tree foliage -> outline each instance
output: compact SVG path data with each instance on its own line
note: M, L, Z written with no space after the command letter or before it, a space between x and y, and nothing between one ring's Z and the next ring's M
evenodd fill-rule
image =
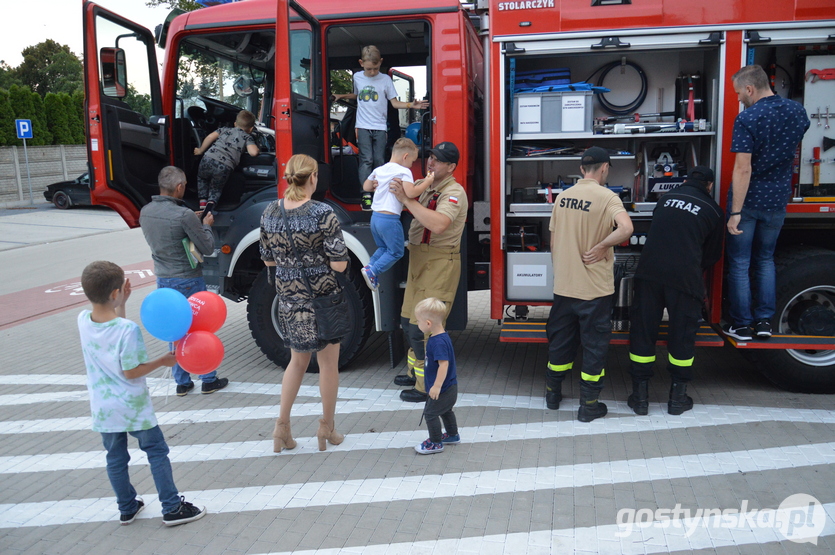
M0 89L8 90L13 85L23 85L23 83L17 78L15 69L10 67L5 61L0 60Z
M69 118L64 105L63 97L70 98L66 93L58 94L48 92L43 101L44 105L44 113L47 125L52 136L55 144L73 144L73 136L70 129Z
M11 105L9 92L0 88L0 145L10 145L14 143L16 139L16 133L14 127L15 116Z
M146 0L146 6L150 7L167 6L171 9L178 8L187 11L192 11L203 7L192 0Z
M72 141L68 144L83 144L85 141L84 127L82 114L83 108L83 95L79 90L77 93L81 98L81 103L77 105L72 95L64 94L60 95L68 120L68 125Z
M83 79L83 67L79 59L73 54L68 46L60 44L48 38L47 40L36 45L27 47L22 51L23 62L12 71L16 78L43 97L49 92L57 93L62 92L70 94L82 87Z

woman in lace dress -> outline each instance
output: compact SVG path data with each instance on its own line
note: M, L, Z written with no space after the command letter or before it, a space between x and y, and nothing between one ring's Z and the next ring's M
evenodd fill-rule
M339 341L322 341L318 339L317 328L310 295L301 272L307 274L314 297L325 296L338 292L341 288L334 272L345 272L349 257L336 216L329 205L311 199L318 182L318 163L308 155L294 155L288 160L284 177L287 183L284 199L272 202L265 210L261 220L260 252L268 271L268 280L275 285L278 299L277 320L280 334L291 353L291 359L285 370L282 382L280 412L273 435L275 452L280 452L283 448L292 449L297 446L290 429L290 413L313 352L318 352L319 384L323 407L323 414L317 434L320 451L325 450L327 442L338 446L345 437L334 431L334 418L339 380L338 371ZM281 211L283 202L289 224L289 232ZM296 258L290 240L291 234L301 261Z

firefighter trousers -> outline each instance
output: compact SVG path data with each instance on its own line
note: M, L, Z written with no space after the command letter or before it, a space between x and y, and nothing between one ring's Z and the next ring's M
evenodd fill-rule
M416 324L410 323L408 318L401 316L401 325L407 339L409 346L407 354L407 375L415 379L415 389L422 393L426 393L424 368L425 360L425 343L426 337Z
M555 384L563 380L572 368L578 347L582 346L581 389L588 392L592 397L603 388L604 366L608 352L611 330L612 295L589 300L583 300L555 295L546 326L549 348L549 358L547 384Z
M667 368L674 382L689 382L693 377L692 367L694 359L696 334L701 316L702 304L699 299L663 283L642 279L635 279L630 321L630 372L636 380L649 380L653 375L653 366L656 359L655 349L665 306L669 315L667 340L668 360Z

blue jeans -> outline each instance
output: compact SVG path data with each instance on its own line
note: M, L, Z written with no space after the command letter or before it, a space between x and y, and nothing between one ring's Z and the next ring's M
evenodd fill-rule
M158 288L171 288L177 290L188 298L197 292L206 291L205 281L203 277L197 277L195 278L157 278L156 282ZM193 382L189 374L177 364L172 369L172 374L175 380L178 385L187 385ZM217 373L214 371L201 376L202 383L211 383L217 380Z
M387 139L387 132L383 130L356 129L357 143L359 150L359 166L358 173L361 185L366 181L374 169L385 164L385 150Z
M774 254L778 237L785 217L785 211L766 211L743 208L738 229L744 232L739 235L727 234L726 247L728 266L728 285L729 315L731 323L736 326L749 326L754 322L771 321L776 311L776 276L774 260Z
M103 444L107 452L106 458L108 476L116 496L118 507L121 514L131 514L137 511L136 491L130 482L128 464L130 457L127 446L127 437L128 433L137 439L141 450L146 453L161 505L163 514L177 510L180 504L179 493L174 483L171 465L168 456L169 450L159 425L148 430L127 432L101 433Z
M399 215L374 212L371 218L371 229L373 238L378 248L372 256L369 263L373 273L377 276L391 268L404 254L404 236L402 224Z

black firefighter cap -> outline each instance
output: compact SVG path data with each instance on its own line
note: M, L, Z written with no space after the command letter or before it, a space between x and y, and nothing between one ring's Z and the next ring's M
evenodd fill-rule
M607 151L603 148L594 146L588 149L583 153L581 161L581 166L590 166L596 164L607 162L611 165L610 157Z
M698 180L704 182L706 185L710 183L714 182L715 178L714 173L708 166L696 166L691 169L687 177L691 180Z
M458 148L451 142L441 142L432 149L429 150L429 153L435 156L437 160L446 163L453 163L458 164L460 156Z

